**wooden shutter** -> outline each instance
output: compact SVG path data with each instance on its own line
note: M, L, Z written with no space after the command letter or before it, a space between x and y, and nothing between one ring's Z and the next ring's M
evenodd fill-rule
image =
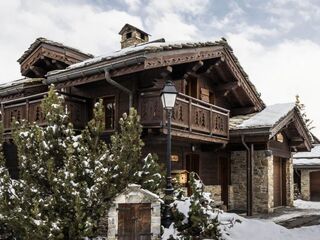
M201 100L206 102L210 102L209 96L210 94L209 95L209 90L205 88L201 88L200 91L201 94L200 95Z

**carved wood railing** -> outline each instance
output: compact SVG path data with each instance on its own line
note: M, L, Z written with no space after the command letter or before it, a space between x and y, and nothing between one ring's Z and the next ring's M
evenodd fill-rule
M30 96L12 100L3 102L1 104L1 109L3 121L4 129L5 132L11 131L14 119L18 121L24 119L28 120L30 122L35 122L41 125L46 125L45 117L41 108L41 102L46 93L42 93L40 94L32 95ZM88 114L87 103L86 99L75 96L70 95L63 93L59 94L64 95L65 99L66 108L68 109L70 120L73 124L75 129L80 129L84 127L88 120Z
M173 110L172 119L172 128L184 132L209 136L217 136L228 139L229 134L229 110L222 108L200 100L181 93L179 93ZM160 99L159 92L143 92L140 96L140 104L139 108L141 117L141 122L144 127L151 128L164 127L166 120L165 110L164 112L162 106Z

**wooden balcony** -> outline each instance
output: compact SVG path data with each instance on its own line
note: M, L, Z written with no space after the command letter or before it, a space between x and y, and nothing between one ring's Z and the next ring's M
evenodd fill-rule
M19 121L20 120L25 119L31 122L35 122L41 125L46 125L46 121L43 113L41 109L41 102L46 93L38 94L13 100L7 101L1 103L1 109L3 121L4 128L4 132L10 132L12 129L12 124L14 119ZM80 129L84 127L88 120L88 112L86 99L81 98L63 93L59 93L65 96L65 102L66 106L70 113L70 119L73 124L75 129Z
M186 138L208 142L226 142L229 137L229 110L222 108L189 96L179 93L177 97L176 104L173 111L172 120L172 135L178 137ZM139 107L142 125L146 128L160 128L164 133L168 132L165 126L166 120L166 114L162 107L159 92L144 92L140 94Z

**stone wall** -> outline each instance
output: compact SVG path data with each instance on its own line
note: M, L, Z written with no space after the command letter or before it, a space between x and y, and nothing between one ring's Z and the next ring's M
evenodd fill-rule
M211 193L211 197L214 201L219 202L221 202L221 185L208 185L204 187L204 191L207 192Z
M262 150L260 151L255 151L253 167L253 213L262 213L271 212L273 207L273 159L271 151ZM247 182L246 163L247 159L246 155L246 151L235 151L231 153L231 177L232 191L229 191L229 208L237 210L246 210L247 204Z
M263 150L261 151L255 151L254 159L253 188L253 213L268 213L272 211L273 203L273 159L272 155L270 151Z
M247 159L245 151L232 151L231 154L230 158L231 162L231 183L233 188L232 197L229 191L229 201L233 202L233 208L229 207L232 211L232 209L241 210L246 210L247 206L246 204L247 198L246 194L247 188L246 181L247 183L246 167L246 163Z
M301 170L301 196L303 200L310 200L310 171L308 170Z
M293 159L291 158L287 160L286 161L286 205L289 206L293 206L294 196L294 180L293 163Z

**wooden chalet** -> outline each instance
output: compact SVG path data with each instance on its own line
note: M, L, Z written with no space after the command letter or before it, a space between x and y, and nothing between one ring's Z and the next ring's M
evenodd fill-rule
M227 206L231 210L250 210L256 212L270 212L276 206L293 204L293 182L292 151L310 150L311 144L307 129L297 109L292 104L281 108L281 115L276 115L277 109L266 107L259 94L238 61L231 48L225 39L213 42L198 42L170 43L163 40L148 41L149 35L141 30L127 24L120 32L122 49L111 54L95 57L70 47L41 38L36 40L18 61L21 65L21 74L27 78L0 86L0 98L7 142L5 149L9 170L16 175L18 168L14 146L10 141L11 122L13 118L19 119L23 118L45 124L39 104L49 85L53 83L65 98L75 127L81 129L92 116L92 108L97 99L102 98L105 105L106 139L117 129L119 117L131 107L138 109L143 127L143 139L146 144L144 151L158 154L160 161L164 161L166 149L166 117L160 99L160 92L167 78L173 80L179 92L174 110L172 124L172 162L175 175L193 171L197 173L216 200ZM263 125L249 123L256 123L260 116L267 115L276 112L272 119ZM262 185L253 187L253 181Z

